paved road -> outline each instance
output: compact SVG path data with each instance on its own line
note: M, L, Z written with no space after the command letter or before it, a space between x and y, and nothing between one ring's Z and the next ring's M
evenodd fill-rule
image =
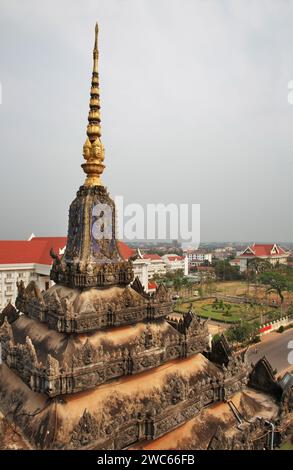
M259 359L265 355L275 370L276 367L278 374L282 369L286 369L290 367L288 360L288 355L290 351L288 347L288 344L291 339L293 342L293 329L289 329L281 334L279 333L270 333L263 336L262 342L254 346L251 346L248 352L248 357L249 361L255 363ZM254 352L256 348L257 352Z

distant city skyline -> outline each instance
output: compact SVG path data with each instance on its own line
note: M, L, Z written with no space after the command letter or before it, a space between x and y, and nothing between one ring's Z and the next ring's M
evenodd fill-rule
M102 137L105 147L105 170L103 179L112 196L123 195L127 204L170 203L201 204L201 242L222 241L226 240L288 243L293 242L293 221L289 209L293 196L293 107L288 101L288 83L293 80L292 30L293 2L224 0L220 2L185 0L184 9L180 0L89 0L85 2L53 1L47 4L31 0L21 3L15 0L2 0L0 22L0 78L2 93L0 112L1 171L0 176L1 218L0 239L26 239L33 232L40 236L64 236L67 232L68 206L85 177L80 167L83 161L82 152L86 131L92 60L94 22L99 21L100 71Z

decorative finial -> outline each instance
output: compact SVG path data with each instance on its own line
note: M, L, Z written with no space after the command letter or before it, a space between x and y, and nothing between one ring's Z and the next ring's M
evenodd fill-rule
M83 148L83 155L86 163L82 164L82 167L87 176L84 185L87 186L97 186L102 185L100 177L105 167L103 163L104 157L104 147L101 141L100 114L99 80L98 67L98 59L99 55L98 48L98 33L99 29L96 22L95 31L95 40L93 54L93 66L91 86L90 110L88 115L87 138Z

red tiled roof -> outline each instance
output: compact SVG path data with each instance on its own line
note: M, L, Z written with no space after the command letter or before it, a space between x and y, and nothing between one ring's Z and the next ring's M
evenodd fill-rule
M45 242L36 243L32 246L29 241L4 240L0 240L0 264L7 264L28 263L32 263L39 259L40 255L43 251L46 245Z
M30 241L0 240L0 264L25 264L34 263L38 264L51 265L52 259L50 256L50 249L53 248L56 253L59 254L59 250L63 248L66 244L66 237L47 237L49 238L33 239Z
M285 250L281 247L276 244L253 244L245 249L243 253L239 256L242 257L250 256L263 257L271 257L269 256L275 257L286 254ZM274 247L278 250L276 252L272 253L272 251ZM252 251L252 253L245 253L247 249Z
M145 253L147 254L143 254L143 258L145 259L156 260L162 260L162 258L157 254L153 254Z
M52 265L52 259L50 255L50 253L51 247L57 255L59 255L59 251L64 249L66 247L67 241L67 237L34 237L28 242L31 243L39 243L41 242L46 243L45 249L41 256L39 261L37 262L40 264Z
M151 290L152 289L156 289L157 288L157 284L154 282L148 282L148 289Z
M66 246L67 241L67 237L65 236L61 237L34 237L29 240L29 241L33 242L42 241L50 242L52 244L62 245L63 243L63 247Z
M0 264L42 264L51 266L52 260L50 253L51 247L59 256L59 252L65 248L67 241L67 237L35 237L30 240L23 240L19 241L11 240L0 240ZM123 242L118 240L118 248L121 256L126 260L136 252Z
M127 260L132 256L135 254L135 250L131 248L126 244L122 241L117 241L117 244L119 252L122 258L123 258L126 260Z
M182 260L185 258L181 256L168 256L168 260L172 262L175 261Z

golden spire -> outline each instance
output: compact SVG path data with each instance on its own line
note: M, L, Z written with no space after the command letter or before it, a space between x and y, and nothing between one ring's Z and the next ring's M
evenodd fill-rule
M81 165L87 176L84 185L87 186L95 186L102 185L100 177L105 167L103 163L104 157L104 147L101 141L100 114L99 84L98 63L98 58L99 54L98 49L98 24L95 25L95 40L93 54L93 66L90 97L90 108L88 116L87 137L86 141L83 147L83 154L85 161L87 162Z

